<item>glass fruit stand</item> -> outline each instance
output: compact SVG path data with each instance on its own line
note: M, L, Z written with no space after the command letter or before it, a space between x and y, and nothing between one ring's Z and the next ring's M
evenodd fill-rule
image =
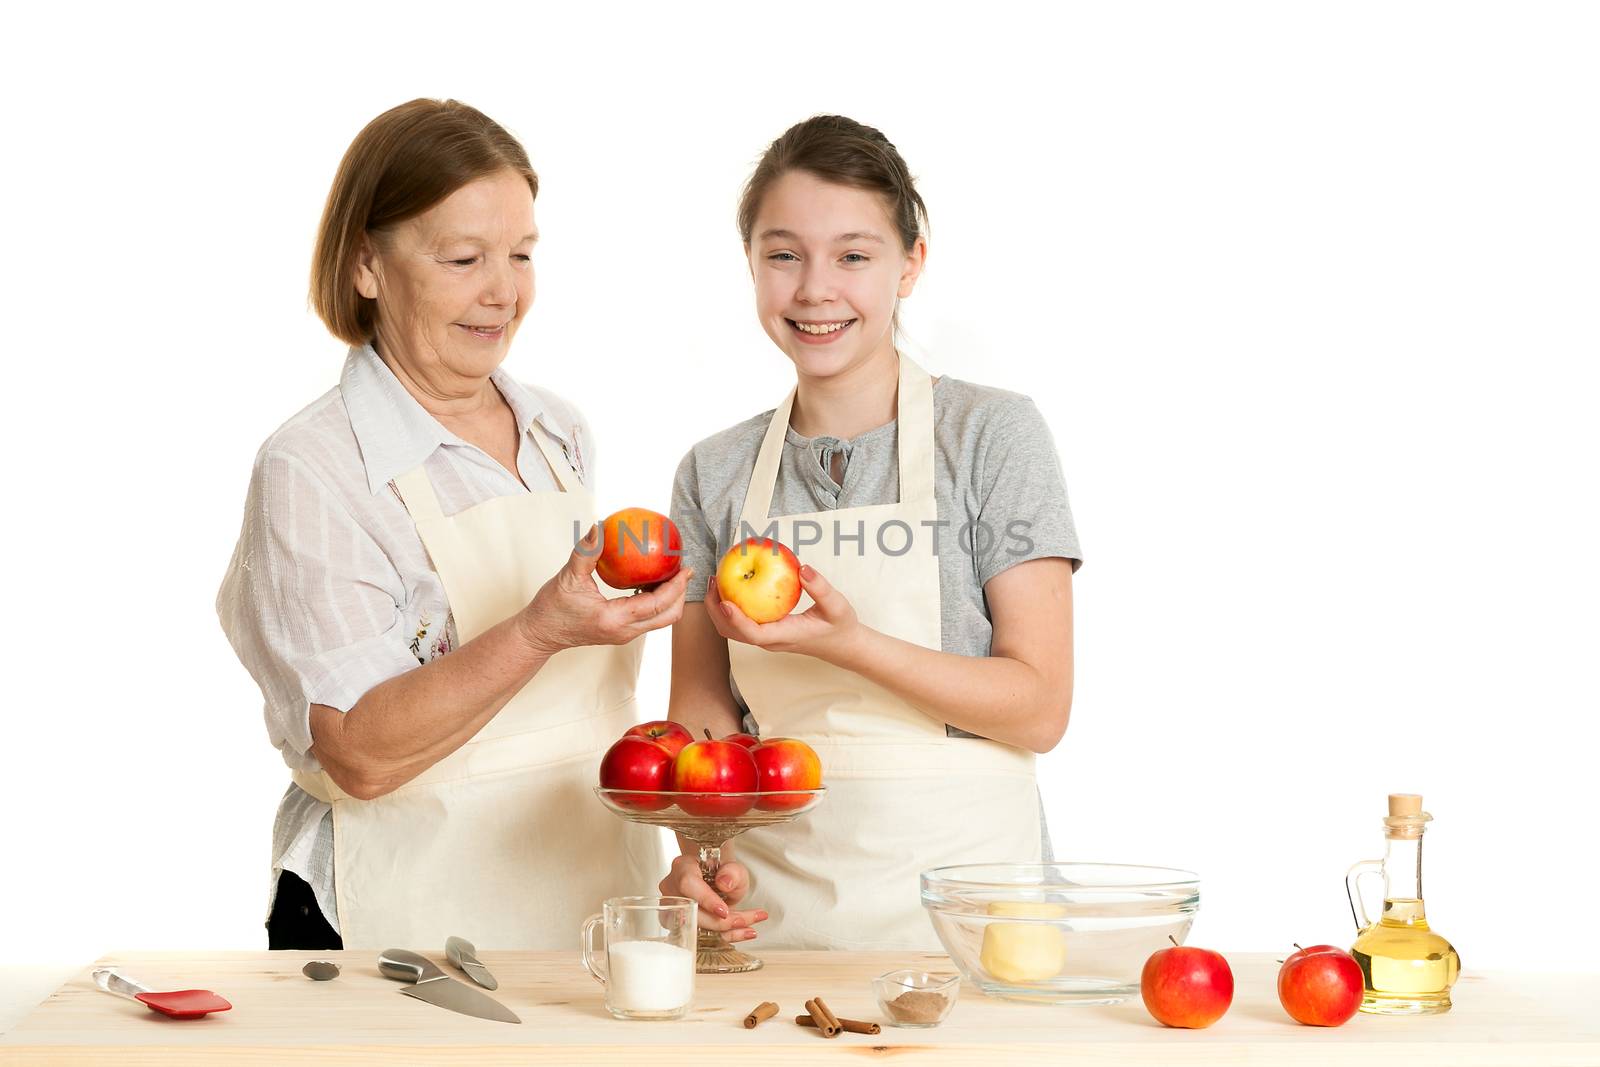
M713 886L722 862L721 850L732 839L749 830L786 824L810 811L821 801L827 789L734 793L653 791L649 792L598 787L594 791L610 811L627 821L670 829L698 845L700 872L707 884ZM697 973L740 973L760 970L763 961L733 947L719 932L702 929L698 932Z

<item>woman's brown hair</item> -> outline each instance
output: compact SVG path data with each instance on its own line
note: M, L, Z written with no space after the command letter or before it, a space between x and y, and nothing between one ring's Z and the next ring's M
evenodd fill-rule
M457 101L419 98L386 111L367 124L348 147L332 184L318 230L310 281L310 304L333 335L352 345L366 344L375 334L376 301L361 296L355 289L355 267L364 234L382 236L388 229L433 207L470 182L509 168L523 177L536 198L539 181L521 144L505 129L474 108Z
M874 192L882 196L904 250L910 251L919 237L925 236L928 212L902 156L881 131L843 116L818 115L793 125L767 148L745 186L738 208L737 224L742 241L748 248L762 199L774 182L791 171L803 171L823 180Z

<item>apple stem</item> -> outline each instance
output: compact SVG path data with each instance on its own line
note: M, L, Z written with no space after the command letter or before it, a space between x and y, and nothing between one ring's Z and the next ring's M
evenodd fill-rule
M1294 946L1297 950L1304 951L1303 947L1298 943L1294 943Z
M709 728L705 727L703 731L707 740L709 741L714 739L710 733Z
M1175 947L1180 947L1174 936L1170 934L1167 936L1174 946Z

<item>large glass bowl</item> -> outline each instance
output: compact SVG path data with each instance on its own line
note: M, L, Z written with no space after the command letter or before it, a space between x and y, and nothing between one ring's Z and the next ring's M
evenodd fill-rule
M1153 952L1185 939L1199 907L1199 882L1191 871L1143 866L1081 863L959 865L928 870L921 875L921 900L947 953L964 976L986 994L1011 999L1051 1003L1116 1003L1137 994L1143 964Z

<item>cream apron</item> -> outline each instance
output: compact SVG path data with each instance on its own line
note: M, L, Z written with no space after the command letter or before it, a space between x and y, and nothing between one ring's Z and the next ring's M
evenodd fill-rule
M651 892L665 869L656 830L626 823L606 810L593 792L602 753L635 722L634 690L643 646L641 638L623 646L591 646L558 652L469 742L397 790L374 800L352 799L324 773L294 776L303 789L333 805L337 913L345 948L441 950L446 937L457 934L487 949L576 949L580 924L606 897ZM422 466L394 480L444 586L460 642L467 642L520 610L568 559L574 536L595 521L593 497L536 427L532 434L562 489L495 498L446 517Z
M919 874L927 868L954 863L1035 861L1040 858L1041 834L1033 754L992 740L946 737L944 724L876 684L816 659L729 642L733 676L764 737L787 736L806 740L820 755L827 794L819 806L786 826L755 830L739 838L735 851L751 871L752 887L744 906L766 908L771 918L759 927L762 943L789 948L940 949L920 902ZM902 354L897 399L900 503L768 518L794 394L777 410L765 435L743 507L742 519L758 532L777 522L779 535L848 599L864 625L933 650L941 647L939 568L929 524L936 520L932 385L927 373ZM958 523L941 530L940 551L957 551ZM806 596L795 610L804 611L812 602Z

